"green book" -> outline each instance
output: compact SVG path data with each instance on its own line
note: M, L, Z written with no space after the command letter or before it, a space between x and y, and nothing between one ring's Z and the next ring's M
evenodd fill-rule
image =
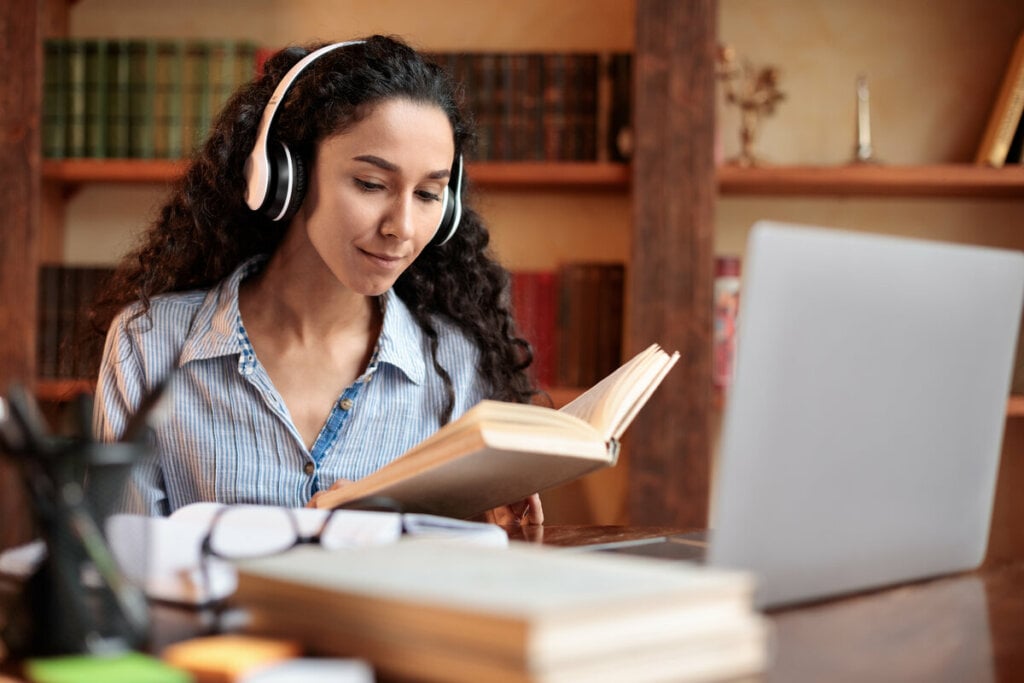
M127 158L130 154L129 130L130 126L130 55L129 40L113 40L108 43L107 70L107 99L106 134L108 155L112 158Z
M65 156L70 157L81 157L85 155L86 149L86 88L85 43L84 39L68 39L66 43L68 64L68 89L66 131L66 143Z
M202 41L192 41L187 46L185 59L183 87L183 143L186 155L202 144L208 122L208 115L204 114L209 105L209 80L210 54L209 45Z
M209 126L233 92L237 84L236 51L234 42L230 40L222 40L211 44L211 94Z
M180 159L183 153L182 135L182 77L185 46L184 41L161 40L156 43L156 56L154 90L153 119L154 157Z
M106 63L108 56L107 40L101 39L90 39L84 43L85 69L85 156L93 158L103 158L108 156L107 135L107 110L108 106L107 85L108 68Z
M156 71L156 40L132 40L129 44L129 156L135 158L153 158L155 152L154 127L154 110Z
M197 78L196 129L196 138L197 144L201 145L207 136L210 126L214 86L213 78L216 71L213 67L216 58L215 47L212 43L207 42L202 47L204 58L198 63L199 71Z
M195 680L188 672L174 667L152 656L132 652L108 656L94 655L71 655L32 659L25 663L25 673L32 683L131 683L189 683Z
M66 127L68 84L67 79L68 75L67 42L62 39L49 39L44 42L44 74L42 118L42 153L44 157L57 159L65 156L67 132Z

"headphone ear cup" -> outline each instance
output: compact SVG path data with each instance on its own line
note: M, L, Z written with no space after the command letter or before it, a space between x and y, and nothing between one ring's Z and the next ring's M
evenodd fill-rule
M298 155L291 156L291 164L292 190L291 195L283 209L279 221L288 222L298 211L304 198L307 187L307 175L305 165L303 159Z
M287 145L278 141L270 141L267 152L269 168L267 193L264 201L259 210L272 221L286 221L296 213L304 195L306 181L305 170L301 158L291 152Z
M458 155L453 166L448 186L446 186L444 196L445 203L442 212L442 216L435 233L432 243L436 246L444 245L455 233L461 221L462 211L462 175L463 169L462 156Z

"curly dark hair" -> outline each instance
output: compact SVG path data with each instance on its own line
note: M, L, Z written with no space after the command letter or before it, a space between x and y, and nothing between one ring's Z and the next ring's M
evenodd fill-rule
M105 335L115 315L127 304L140 301L139 316L148 314L151 297L162 293L210 288L252 256L272 254L280 243L288 227L249 209L244 200L243 166L256 140L259 121L275 87L289 68L320 45L285 48L267 59L261 75L239 89L224 106L203 146L197 150L158 216L143 237L140 246L125 257L91 312L93 324L100 336ZM478 369L492 399L526 403L537 393L526 371L533 357L528 343L517 336L509 302L509 274L489 253L490 236L480 216L463 199L462 219L454 236L442 246L429 246L393 285L430 341L434 367L448 387L448 401L440 423L449 421L455 397L448 374L438 361L435 316L445 316L475 342L480 352ZM310 169L318 142L351 126L369 114L375 104L395 97L434 105L445 111L453 130L456 154L466 154L473 140L472 119L461 109L457 88L447 73L398 38L375 35L361 42L325 53L302 72L280 104L274 123L274 136L299 155Z

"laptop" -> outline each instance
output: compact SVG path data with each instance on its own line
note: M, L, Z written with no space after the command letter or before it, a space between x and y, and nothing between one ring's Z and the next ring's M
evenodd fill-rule
M971 569L982 563L986 549L1024 291L1024 253L766 221L755 224L749 236L738 323L735 376L727 397L719 457L714 475L705 561L710 565L751 570L758 577L754 605L765 608L798 603ZM683 557L699 554L702 538L691 535L634 548L639 554Z

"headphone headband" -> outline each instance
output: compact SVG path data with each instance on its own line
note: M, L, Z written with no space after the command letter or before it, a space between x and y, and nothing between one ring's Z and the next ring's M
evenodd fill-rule
M265 108L259 125L257 138L252 151L246 161L244 171L247 182L245 198L250 210L259 210L266 200L271 184L270 172L271 167L268 146L269 133L280 103L296 78L313 62L324 54L347 46L365 43L364 39L326 45L308 54L290 68L275 89ZM284 216L284 207L280 214L272 219L279 220ZM288 195L291 196L293 188L289 185Z

